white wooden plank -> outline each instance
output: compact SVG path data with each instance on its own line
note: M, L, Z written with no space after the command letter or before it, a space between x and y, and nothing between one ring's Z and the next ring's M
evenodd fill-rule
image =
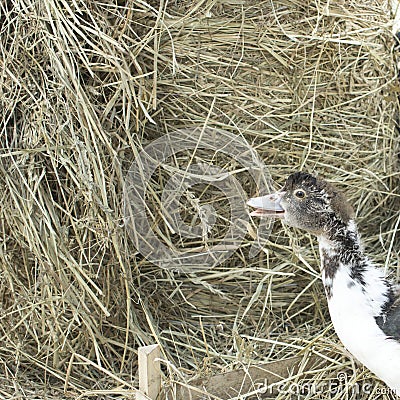
M161 388L161 375L159 358L160 360L160 346L156 344L154 345L140 347L138 350L139 378L139 392L136 397L137 400L148 400L146 399L156 400Z

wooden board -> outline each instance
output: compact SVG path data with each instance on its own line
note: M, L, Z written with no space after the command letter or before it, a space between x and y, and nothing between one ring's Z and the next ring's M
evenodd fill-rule
M148 400L146 399L156 400L161 388L160 356L160 346L157 344L143 347L139 347L138 352L139 376L139 391L136 395L136 400Z
M299 373L300 365L307 371L316 360L312 358L304 364L303 357L293 357L288 359L275 361L269 363L252 366L202 379L191 381L189 385L178 383L177 400L229 399L238 396L253 392L261 388L265 388L265 393L262 398L274 398L278 392L277 388L267 386L279 382L292 375ZM256 398L255 393L253 398Z

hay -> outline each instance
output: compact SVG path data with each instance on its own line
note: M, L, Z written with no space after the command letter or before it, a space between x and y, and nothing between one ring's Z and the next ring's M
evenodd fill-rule
M161 268L143 258L124 228L123 183L134 157L154 139L192 125L216 127L245 138L260 155L279 185L289 173L300 168L321 173L347 191L356 209L369 253L399 280L399 254L399 142L395 125L398 87L392 52L391 23L386 5L377 0L345 2L271 1L184 1L165 3L138 1L48 1L2 2L0 6L2 152L1 157L1 293L0 358L3 372L0 384L1 397L92 397L129 398L137 384L137 346L156 342L162 345L166 386L257 363L300 356L306 360L313 355L325 361L325 367L291 377L287 383L328 382L344 371L348 378L336 393L338 399L355 384L370 383L372 393L384 388L363 367L353 364L332 330L318 272L318 255L313 238L275 224L268 237L262 231L264 251L250 259L253 238L249 234L229 260L213 268L189 274ZM194 158L234 175L249 196L257 189L249 174L227 156L199 150L183 152L167 162L151 180L147 199L153 226L173 246L178 239L157 210L167 178ZM192 190L202 204L212 204L216 213L216 223L206 239L186 239L181 245L188 250L223 239L230 214L219 191L203 183ZM188 222L197 211L189 192L184 217ZM330 398L331 394L315 393L307 398Z

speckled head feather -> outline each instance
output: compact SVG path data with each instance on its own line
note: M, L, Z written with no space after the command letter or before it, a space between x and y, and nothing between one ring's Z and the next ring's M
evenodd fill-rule
M332 226L336 226L342 224L346 225L350 220L354 218L354 211L342 193L336 188L324 180L303 172L296 172L289 176L282 191L284 192L281 202L282 208L285 208L285 222L289 225L304 229L314 233L318 234Z

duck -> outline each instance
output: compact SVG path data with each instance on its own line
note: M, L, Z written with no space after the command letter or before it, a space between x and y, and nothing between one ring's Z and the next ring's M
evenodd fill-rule
M251 198L247 204L254 209L249 215L253 217L279 218L286 225L307 231L316 236L319 244L321 277L327 300L330 317L337 335L347 350L361 363L371 371L391 389L396 395L400 397L400 291L398 286L390 281L385 275L383 269L375 265L365 253L364 248L355 220L355 214L351 205L343 193L333 185L324 179L305 172L295 172L288 176L282 190L264 196Z

